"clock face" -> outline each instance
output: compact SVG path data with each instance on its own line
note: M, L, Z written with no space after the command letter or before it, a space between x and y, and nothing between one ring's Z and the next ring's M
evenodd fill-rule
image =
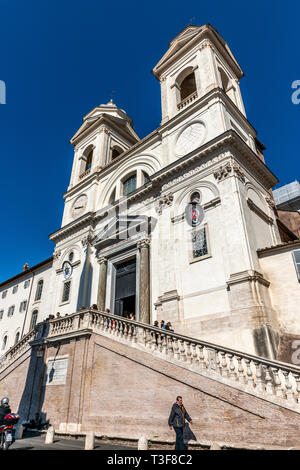
M179 136L177 140L176 147L176 153L179 157L187 154L199 147L203 142L205 137L206 129L204 124L200 122L195 122L184 129Z
M86 195L82 195L78 197L73 204L72 209L72 213L74 217L79 217L77 216L82 215L86 208L87 204L87 197Z

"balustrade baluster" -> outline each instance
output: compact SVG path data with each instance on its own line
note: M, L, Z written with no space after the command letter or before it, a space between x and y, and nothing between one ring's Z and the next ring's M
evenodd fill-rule
M295 378L296 384L296 394L295 398L298 404L300 403L300 375L296 373L293 373L293 377Z
M247 384L251 386L252 387L254 387L254 382L251 367L251 363L250 359L244 358L246 364L247 370Z
M193 343L191 344L192 352L192 359L191 357L192 364L193 366L198 367L199 365L199 360L197 354L197 348L195 343Z
M263 365L263 368L265 376L265 389L267 393L273 395L275 394L275 390L272 377L270 373L270 369L269 366L265 365Z
M289 372L284 370L282 370L283 376L284 374L285 384L285 396L288 402L294 402L296 401L292 390L292 386L290 382Z
M222 375L222 370L220 358L219 352L220 351L216 350L216 372L220 375Z
M224 377L228 377L229 375L228 367L227 366L226 353L224 351L220 351L221 359L221 375Z
M151 350L155 351L156 350L158 349L158 343L160 335L160 333L157 333L157 334L152 331L150 332L151 338Z
M162 340L162 335L163 334L159 333L156 338L156 351L157 349L160 353L162 350L162 344L163 338ZM154 338L156 336L155 333L153 334Z
M229 366L229 377L234 380L236 380L236 375L235 366L233 358L234 357L233 354L227 354L227 357L228 355L230 361Z
M185 346L185 342L183 340L179 340L180 350L179 348L180 356L180 360L184 362L186 362L186 357Z
M120 337L123 338L124 338L126 327L126 326L125 322L121 320L120 323Z
M148 329L144 328L144 344L145 348L147 348L148 350L149 346L149 333Z
M247 380L244 374L244 369L242 359L240 356L236 356L236 358L238 362L238 369L237 380L241 383L246 384L247 382Z
M207 365L205 361L204 352L204 346L200 345L199 346L199 363L200 369L207 369Z
M165 334L163 334L162 337L162 348L161 350L162 354L167 355L168 355L168 342L170 339L170 337Z
M124 332L123 336L126 341L128 338L129 329L129 325L125 322L123 322L123 334Z
M174 346L174 359L178 360L180 359L179 348L179 341L176 337L176 339L174 339L173 348Z
M279 397L283 397L284 395L281 381L279 375L279 369L274 367L271 368L271 369L273 373L274 379L275 391L275 395Z
M256 390L260 391L264 391L265 388L262 379L262 372L261 363L257 362L254 362L254 363L256 370L255 374L256 376L256 381L255 386L256 384Z
M192 355L191 344L190 342L186 342L186 359L187 363L191 365L192 363Z

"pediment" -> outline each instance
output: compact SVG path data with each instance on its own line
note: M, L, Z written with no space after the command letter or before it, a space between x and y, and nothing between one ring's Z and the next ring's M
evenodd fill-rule
M192 26L192 25L187 27L172 40L169 43L169 49L175 44L179 43L182 44L187 42L188 41L202 30L202 27L198 26Z
M180 49L197 36L203 29L203 27L197 26L188 26L171 41L170 41L168 50L154 68L153 70L154 72L166 61Z
M140 139L139 137L129 123L123 119L115 116L112 116L106 113L99 114L91 115L85 119L83 123L78 130L70 140L70 142L74 145L79 136L84 134L87 130L96 124L99 126L103 124L111 125L114 129L122 129L128 136L132 140L137 143Z
M128 240L135 236L135 235L143 233L147 234L151 233L151 226L156 226L156 220L151 220L154 218L143 215L131 216L125 215L127 216L119 216L115 217L104 227L103 227L95 237L93 241L93 245L97 247L98 246L109 243L114 243L118 242L122 240Z

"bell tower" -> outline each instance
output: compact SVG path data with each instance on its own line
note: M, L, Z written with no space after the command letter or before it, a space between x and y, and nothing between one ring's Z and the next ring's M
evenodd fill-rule
M240 91L239 82L244 74L225 41L210 24L202 26L188 26L169 43L168 50L154 68L153 73L159 80L161 84L162 124L171 119L192 103L205 95L214 88L221 88L245 116L245 111Z
M118 156L140 140L138 136L133 129L133 123L131 118L111 100L109 103L100 105L96 107L83 118L83 124L75 134L70 141L74 148L74 160L69 189L81 181L87 176L102 169Z

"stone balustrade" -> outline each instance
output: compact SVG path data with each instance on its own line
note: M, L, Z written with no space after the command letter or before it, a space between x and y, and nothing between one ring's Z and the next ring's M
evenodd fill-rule
M97 311L89 311L87 324L94 332L108 336L137 348L145 350L167 361L178 364L201 374L215 379L234 387L265 399L296 410L300 413L300 367L276 361L271 361L261 357L250 355L206 342L184 336L155 327Z
M79 175L79 179L82 179L86 176L91 172L91 168L89 168L81 174Z
M192 102L197 99L198 95L197 91L195 91L179 103L178 103L177 107L179 111L180 110L184 108L186 106Z
M0 359L0 372L6 368L11 364L19 357L27 351L31 347L30 344L36 337L40 331L38 328L34 328L27 334L17 343L4 354Z
M85 310L57 319L41 323L24 337L0 359L0 372L4 369L29 348L32 341L44 342L47 338L60 337L83 330L88 330L150 353L162 359L173 363L210 378L217 380L230 386L296 411L300 413L300 367L251 355L185 336L145 324L95 310Z

